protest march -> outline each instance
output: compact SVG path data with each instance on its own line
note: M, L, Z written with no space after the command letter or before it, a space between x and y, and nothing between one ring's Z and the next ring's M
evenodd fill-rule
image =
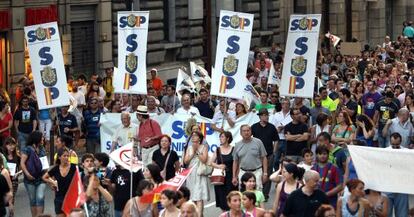
M106 68L104 74L93 73L88 77L82 75L75 78L69 76L64 64L63 37L57 22L52 22L23 26L32 72L31 76L24 76L18 87L0 88L0 217L19 216L16 195L19 189L24 189L24 199L30 206L30 212L23 216L94 217L291 217L350 217L354 216L385 217L403 217L414 216L411 197L414 193L414 169L409 162L414 162L414 29L410 20L396 39L385 36L382 44L368 45L356 50L355 42L346 42L333 32L321 32L322 14L292 14L289 18L287 36L284 45L273 43L269 50L250 45L254 28L254 14L227 10L221 10L218 16L216 53L213 67L208 68L191 60L176 71L174 84L169 84L159 76L157 67L147 69L149 31L152 22L151 11L119 11L116 17L117 45L117 58ZM216 210L215 215L208 211L210 201ZM53 198L47 202L45 192L52 192ZM321 45L323 37L330 43ZM53 212L45 211L49 206Z

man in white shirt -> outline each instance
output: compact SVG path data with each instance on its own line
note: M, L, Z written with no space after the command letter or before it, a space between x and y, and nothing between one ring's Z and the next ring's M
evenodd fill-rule
M121 115L121 119L122 125L116 129L116 130L112 138L112 141L111 152L120 147L134 141L135 138L137 138L137 125L133 123L131 123L131 118L129 113L124 111Z
M200 115L199 110L195 107L191 105L191 100L190 95L186 94L185 93L182 97L181 102L181 107L177 109L177 114L183 114L196 115Z
M275 170L278 170L281 157L285 154L286 150L286 139L284 133L284 127L292 121L292 119L290 115L290 102L288 98L284 98L282 101L281 105L282 109L281 111L276 113L271 117L270 122L271 123L275 126L278 132L279 138L280 139L278 143L277 150L275 154L275 159L274 164Z
M226 104L226 102L223 98L220 102L219 107L220 108L219 111L216 111L213 117L212 122L213 124L211 125L213 129L221 133L224 132L223 125L225 120L226 121L227 121L230 127L232 127L235 125L236 115L234 111L228 109L229 105L229 103Z

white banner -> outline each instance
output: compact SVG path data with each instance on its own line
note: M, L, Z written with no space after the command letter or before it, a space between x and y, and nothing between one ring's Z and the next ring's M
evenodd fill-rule
M142 161L139 161L137 155L138 157L138 152L137 150L134 154L133 147L133 143L129 143L115 150L111 153L110 154L110 158L116 163L120 165L124 168L129 170L135 173L136 172L140 169L144 168L143 167Z
M159 123L160 123L162 133L171 136L172 140L172 149L177 152L180 157L187 140L187 136L185 134L185 128L187 121L191 116L182 114L176 114L172 115L168 113L165 113L160 115L155 114L150 117ZM106 113L101 116L100 121L101 125L100 129L101 141L101 151L109 153L112 142L112 137L116 130L121 124L121 113ZM219 145L219 133L211 128L211 120L200 116L195 116L195 117L203 132L209 145L209 153L214 152ZM233 143L241 140L239 129L242 124L249 124L251 125L259 121L259 117L254 113L249 113L236 120L235 126L232 129L226 122L224 126L224 130L229 130L233 136ZM135 115L131 114L131 122L138 124L138 121Z
M280 96L292 96L308 98L312 98L314 92L315 76L317 56L319 32L321 19L321 14L309 14L307 15L291 15L290 18L289 31L286 45L285 56L283 67L280 91Z
M260 103L260 99L259 101L260 96L259 94L247 78L244 78L245 82L242 94L242 98L247 104L250 108L252 102L256 103L254 104L258 104Z
M382 192L405 193L410 194L414 194L414 190L413 186L414 180L414 167L408 166L407 162L414 162L414 150L406 149L397 149L379 148L356 146L350 145L348 148L359 179L363 181L366 189L371 189Z
M46 109L69 105L69 94L67 86L67 82L62 52L58 27L56 22L42 24L24 27L25 37L28 47L37 99L39 109Z
M272 61L271 66L269 70L268 81L268 85L278 85L280 88L280 80L277 75L274 67L274 63Z
M217 45L217 52L215 62L215 70L212 74L211 94L214 95L238 99L242 99L241 93L245 86L243 81L246 76L248 61L254 14L249 14L229 11L221 10L220 17Z
M146 63L147 47L147 43L149 20L149 12L145 11L123 11L118 13L118 73L114 73L114 76L119 76L114 79L114 93L120 93L147 94L147 81L146 83L147 76Z

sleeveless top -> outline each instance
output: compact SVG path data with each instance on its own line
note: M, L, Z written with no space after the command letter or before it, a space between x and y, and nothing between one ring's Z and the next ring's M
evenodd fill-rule
M286 193L284 189L285 189L285 185L286 181L283 181L282 185L279 199L279 203L277 211L277 215L275 216L280 216L282 213L284 209L285 205L286 202L288 197L291 194ZM299 188L299 184L297 181L296 188L297 189Z
M346 198L343 197L342 200L342 205L341 209L342 213L342 217L358 217L363 216L364 212L364 207L362 207L360 203L358 203L357 210L353 211L350 210L348 206Z
M148 207L141 211L140 211L138 207L137 200L137 198L133 198L132 216L133 217L152 217L152 208L151 204L147 206Z

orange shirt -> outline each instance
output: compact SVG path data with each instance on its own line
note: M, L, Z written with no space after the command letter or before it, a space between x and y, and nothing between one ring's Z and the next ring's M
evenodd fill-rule
M162 80L158 77L154 77L156 78L152 79L153 87L158 94L161 92L163 84Z

